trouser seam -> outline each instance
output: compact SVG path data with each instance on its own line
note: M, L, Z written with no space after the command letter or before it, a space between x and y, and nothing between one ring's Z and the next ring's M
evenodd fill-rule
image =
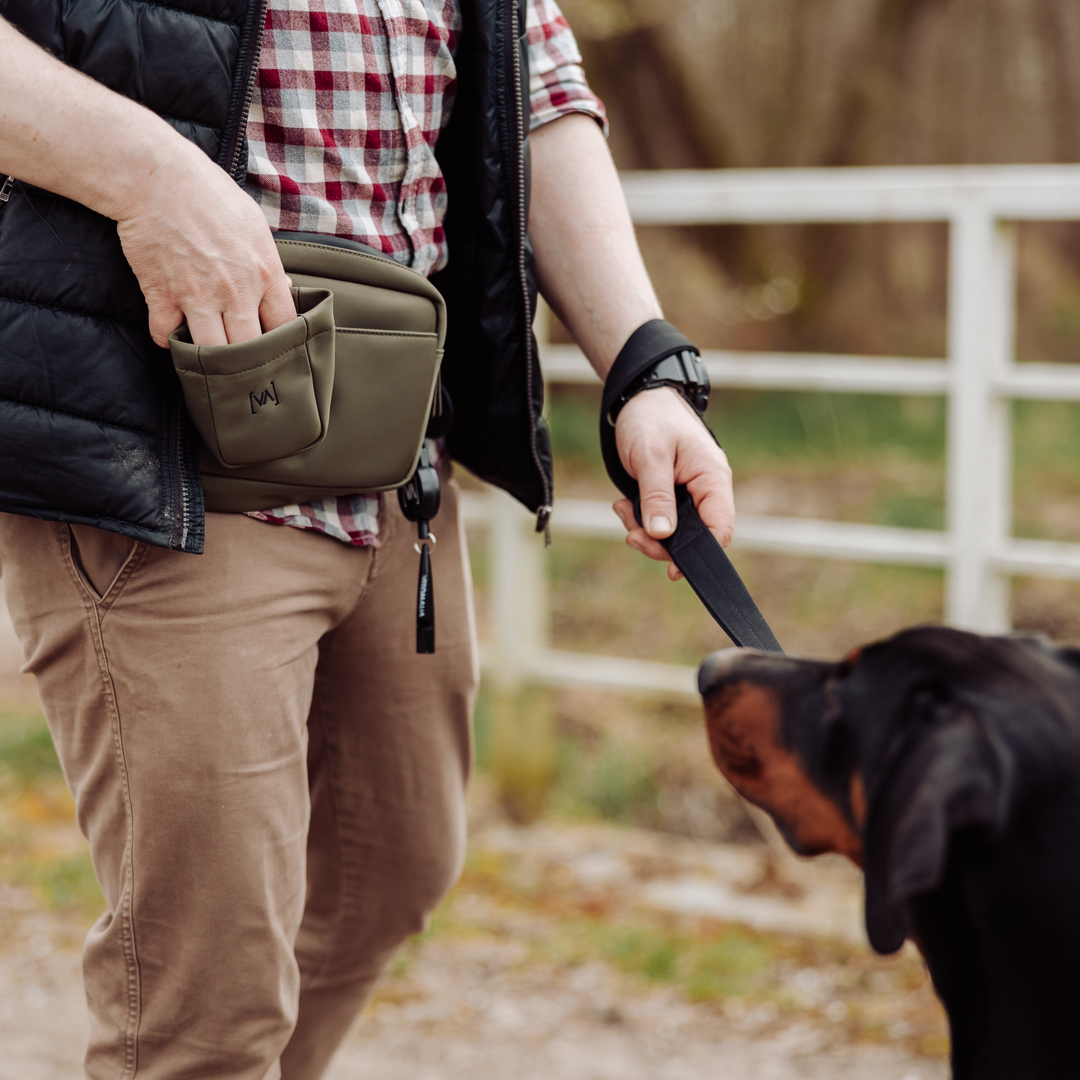
M327 778L328 794L338 846L341 870L337 909L332 932L327 935L327 944L317 965L313 967L309 976L302 981L301 993L313 986L325 968L333 952L333 944L339 936L345 917L349 893L347 883L349 875L337 793L340 761L340 747L337 741L337 721L331 726L327 720L327 712L319 709L327 748ZM388 557L388 549L394 538L395 528L390 523L392 516L386 512L389 500L385 492L379 495L380 546L374 549L368 568L367 577L360 589L355 603L340 622L344 622L354 616L372 583L378 575L383 561ZM311 708L308 721L316 711L320 691L317 667ZM332 629L324 638L334 635Z
M122 1080L134 1080L137 1068L137 1042L140 1013L140 983L134 926L133 813L129 779L122 738L118 706L102 630L102 605L85 585L72 556L69 531L61 525L60 540L66 566L80 589L100 676L103 695L109 715L115 753L122 783L126 829L122 874L126 879L117 905L126 970L127 1014L124 1036L124 1058ZM136 561L132 552L114 583L119 585L121 576L127 580Z
M333 931L326 936L326 944L321 957L308 976L302 980L301 994L312 987L324 969L333 951L333 945L340 933L344 921L348 898L345 844L337 793L337 780L340 749L336 741L336 724L332 726L327 722L325 710L319 710L327 749L327 781L328 795L338 847L341 871ZM315 712L319 689L316 681L311 711Z

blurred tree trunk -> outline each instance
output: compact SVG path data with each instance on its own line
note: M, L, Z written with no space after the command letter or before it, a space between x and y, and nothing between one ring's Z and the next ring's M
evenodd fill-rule
M609 107L612 150L621 168L692 168L1080 162L1080 4L1075 0L665 0L563 0L562 6L578 36L591 82ZM797 311L764 327L761 319L713 319L705 333L723 343L895 351L893 328L909 351L940 353L943 343L945 239L941 228L914 225L882 228L711 229L657 243L675 263L692 246L712 258L722 281L765 285L776 276L772 264L795 257L802 289ZM1070 269L1080 254L1078 229L1044 229L1032 255ZM926 314L912 323L912 304Z
M565 0L562 5L582 44L589 76L613 112L613 146L623 168L673 167L669 162L728 167L1077 161L1080 155L1080 7L1072 0L668 0L663 5L641 0Z

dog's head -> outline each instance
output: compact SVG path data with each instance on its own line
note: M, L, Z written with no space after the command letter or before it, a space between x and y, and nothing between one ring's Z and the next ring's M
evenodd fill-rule
M768 811L799 854L844 853L866 870L866 924L871 944L880 952L895 952L910 931L906 902L942 883L953 833L974 830L990 838L1001 833L1018 807L1074 775L1080 759L1080 654L1030 637L985 637L939 627L921 627L855 651L838 664L801 660L747 650L728 650L708 656L698 672L712 754L721 771L742 795Z

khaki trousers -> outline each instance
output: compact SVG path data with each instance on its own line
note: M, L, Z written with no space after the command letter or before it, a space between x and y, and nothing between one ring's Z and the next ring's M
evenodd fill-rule
M380 551L235 515L209 514L204 556L164 551L99 530L0 514L0 568L6 599L39 691L108 907L85 943L84 979L92 1021L86 1069L91 1080L313 1080L320 1076L395 947L418 930L459 873L464 847L464 790L470 763L469 723L477 676L470 584L455 488L450 484L433 528L440 540L433 554L438 652L415 654L416 530L401 517L394 494L382 499Z

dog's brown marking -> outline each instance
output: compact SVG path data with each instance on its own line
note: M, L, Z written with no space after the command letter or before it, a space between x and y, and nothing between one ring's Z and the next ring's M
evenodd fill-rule
M856 646L847 653L844 658L844 663L851 665L855 664L863 652L864 646Z
M849 790L850 803L856 824L862 829L865 823L867 814L867 803L865 789L862 779L858 772L854 772L851 778Z
M707 729L714 762L740 794L773 815L797 842L805 855L840 852L861 866L861 842L839 808L810 781L797 757L780 740L781 703L768 688L744 680L726 687L706 700Z

